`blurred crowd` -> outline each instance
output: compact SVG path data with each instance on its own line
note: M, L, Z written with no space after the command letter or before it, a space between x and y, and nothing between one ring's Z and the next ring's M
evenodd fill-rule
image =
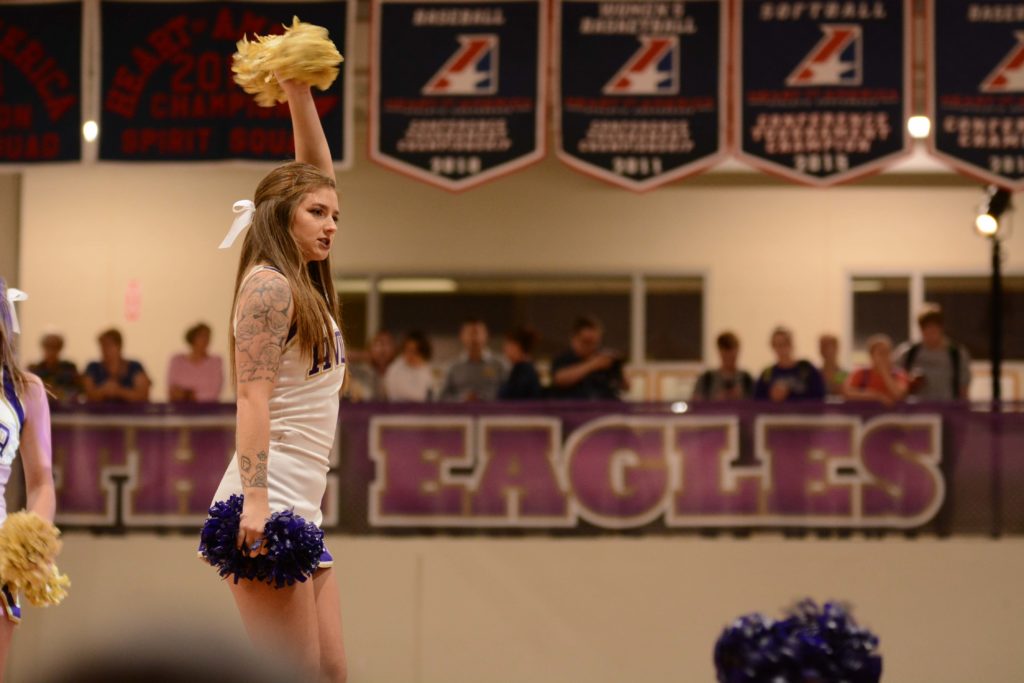
M605 347L603 326L598 319L584 315L574 321L565 348L539 371L533 355L539 340L537 332L526 325L504 333L501 355L492 352L489 326L478 317L465 320L458 331L462 354L442 372L434 366L431 340L423 331L409 331L400 338L385 330L374 335L366 349L348 353L349 376L343 390L348 400L410 402L445 401L457 402L552 399L581 400L620 400L630 388L623 353ZM839 341L835 335L823 334L819 340L820 363L799 357L791 330L781 326L771 331L770 344L776 361L755 377L740 366L740 339L733 332L722 332L716 339L719 364L700 373L693 390L693 401L730 401L753 400L776 402L821 401L831 398L894 404L912 397L930 402L966 399L970 380L970 358L965 348L946 336L942 310L930 305L919 316L920 341L894 348L892 339L882 334L871 336L866 343L870 364L850 370L839 364ZM124 356L124 340L118 329L108 329L97 337L99 356L81 371L62 356L65 341L58 333L45 334L41 341L41 359L28 367L46 383L55 403L149 402L152 382L142 363ZM211 327L201 322L188 329L184 336L186 350L172 356L165 371L170 402L218 402L224 389L225 375L223 358L210 353Z

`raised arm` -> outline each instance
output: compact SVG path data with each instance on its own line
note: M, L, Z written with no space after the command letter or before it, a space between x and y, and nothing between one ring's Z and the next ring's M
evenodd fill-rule
M262 541L265 522L270 515L268 489L270 425L269 402L278 374L293 310L291 292L287 281L282 275L268 270L253 274L244 285L239 295L236 312L235 363L237 382L237 411L236 448L244 501L238 539L239 548L248 549L257 541Z
M314 165L334 179L335 173L328 143L314 101L310 85L292 80L280 80L280 85L287 95L292 124L296 155L296 160Z
M50 410L43 382L33 375L29 375L29 383L23 399L26 416L21 438L20 453L24 468L27 497L27 509L52 523L55 513L55 491L52 473L52 456Z

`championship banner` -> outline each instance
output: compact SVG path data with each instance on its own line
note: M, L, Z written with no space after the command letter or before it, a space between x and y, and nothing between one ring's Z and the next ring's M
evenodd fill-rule
M763 405L748 403L693 405L684 416L673 413L668 404L537 403L453 405L342 404L324 500L324 529L347 534L481 533L606 534L626 530L661 534L710 529L919 529L945 534L1024 534L1024 413L976 411L963 406L799 406L762 413ZM149 405L60 408L53 415L53 445L58 521L63 528L131 530L161 528L197 532L234 450L234 406Z
M737 129L737 157L762 170L810 185L829 186L881 170L911 151L911 140L905 125L911 111L912 89L912 0L823 0L819 2L765 0L739 0L735 26L739 62L733 104Z
M656 0L561 0L556 5L555 32L558 42L558 90L555 115L559 128L558 157L570 167L619 186L642 192L713 166L725 153L726 120L727 37L726 6L723 0L662 1Z
M933 154L957 170L1014 191L1024 190L1024 3L980 2L968 0L932 0L928 5L929 56L928 63L929 97L928 106L933 125L931 148Z
M0 4L0 164L79 160L81 156L81 124L82 5L79 1L49 4Z
M370 158L382 165L428 183L452 191L464 190L517 170L541 159L545 152L546 0L374 0L371 55Z
M277 162L294 156L294 145L287 103L271 108L261 107L232 80L231 65L237 42L245 35L280 33L293 17L327 28L339 51L346 57L338 78L326 92L314 88L314 96L335 164L343 169L352 163L352 55L355 0L323 2L124 2L104 0L101 5L102 43L102 80L99 158L120 161L208 161L234 159Z

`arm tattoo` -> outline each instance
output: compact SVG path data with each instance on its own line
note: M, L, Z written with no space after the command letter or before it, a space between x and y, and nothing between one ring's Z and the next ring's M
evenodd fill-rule
M275 382L279 370L281 358L287 338L292 308L291 292L287 281L278 275L260 273L251 277L242 290L239 296L235 337L237 378L239 383L262 381Z
M259 451L255 457L255 462L248 456L240 455L240 469L241 481L243 488L268 488L267 476L268 455L266 451Z

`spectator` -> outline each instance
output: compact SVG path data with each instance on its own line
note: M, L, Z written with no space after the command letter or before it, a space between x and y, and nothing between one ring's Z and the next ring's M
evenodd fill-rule
M910 393L921 400L932 401L962 400L967 398L971 378L970 369L970 356L965 348L946 337L944 329L944 318L941 308L936 305L928 305L917 320L921 335L921 342L903 344L897 352L896 364L904 369L910 377Z
M429 363L432 353L431 345L424 333L417 331L410 331L403 341L401 353L387 370L385 377L386 392L390 401L422 402L432 400L434 392L434 378L433 371Z
M577 319L573 325L569 349L552 361L552 395L558 398L584 400L618 400L621 392L629 388L623 370L624 357L618 352L602 348L603 330L601 323L594 318L586 316Z
M119 401L128 402L148 402L151 383L142 365L137 361L123 359L123 337L117 329L110 329L103 332L98 338L102 360L89 363L84 373L83 384L87 399L91 402Z
M389 367L396 357L396 347L394 337L389 331L381 330L374 335L370 342L368 351L362 352L358 361L351 364L350 371L352 382L350 389L351 398L355 400L386 400L385 376Z
M455 401L491 401L496 399L505 375L505 369L500 360L494 357L487 347L489 333L486 324L480 319L472 318L463 322L460 331L460 338L464 351L460 358L449 368L441 394L442 400Z
M871 336L866 342L872 365L857 370L848 377L844 385L843 393L846 399L857 401L876 401L888 406L903 400L908 393L908 377L904 370L892 365L892 341L887 335L880 334Z
M171 358L168 371L169 400L173 402L216 402L220 397L224 380L223 363L221 357L209 354L208 350L211 339L211 328L204 323L199 323L188 329L184 338L190 348L190 352L176 354Z
M531 354L538 340L538 332L527 326L523 326L506 334L504 346L505 357L511 367L508 377L499 390L498 397L503 400L523 400L538 399L542 397L543 391L538 373L532 361Z
M67 360L61 359L60 355L64 347L64 338L58 333L48 333L42 337L40 344L43 356L40 362L29 366L30 371L40 377L49 392L51 403L73 403L79 398L81 391L81 378L74 363Z
M693 400L735 400L748 399L753 396L754 380L749 373L738 368L738 358L740 346L738 338L733 332L722 332L717 338L716 344L720 359L720 368L713 370L708 368L697 380L692 396Z
M770 400L774 402L791 402L809 400L822 400L825 396L825 385L821 374L813 364L806 360L798 360L794 357L792 334L790 330L784 327L777 327L771 334L771 345L778 361L763 371L755 387L755 398L761 400Z
M848 375L848 371L840 367L838 360L839 344L838 336L830 334L822 334L819 339L819 349L822 360L820 371L825 382L827 396L842 396Z

